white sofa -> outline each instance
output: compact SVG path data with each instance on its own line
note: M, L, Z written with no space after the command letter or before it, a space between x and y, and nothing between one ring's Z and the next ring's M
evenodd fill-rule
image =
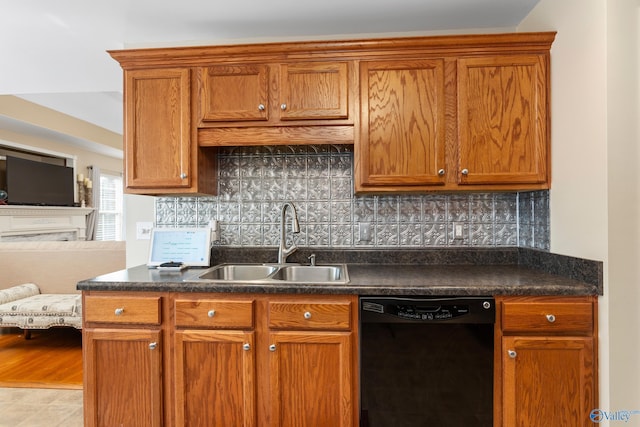
M17 327L25 330L25 337L29 337L28 331L32 329L43 329L55 326L69 326L81 329L82 308L80 291L75 288L78 281L125 268L125 242L74 241L62 242L0 242L0 327Z

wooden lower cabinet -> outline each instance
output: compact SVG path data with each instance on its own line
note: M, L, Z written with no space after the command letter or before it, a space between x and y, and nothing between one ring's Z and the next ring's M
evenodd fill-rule
M338 332L277 332L270 335L271 348L269 378L270 386L271 416L270 427L323 426L345 427L358 425L353 413L355 403L353 399L354 374L351 362L353 355L350 333Z
M354 427L359 425L358 338L358 297L354 295L316 295L100 292L90 291L83 294L84 403L84 420L87 427L119 426L294 427L320 426ZM522 427L556 425L591 426L589 414L597 405L597 297L538 297L496 296L494 379L494 427Z
M83 292L84 427L143 427L164 425L163 395L163 365L166 353L161 326L163 297L159 294L112 292Z
M84 415L84 423L85 427L112 426L143 427L163 426L162 383L162 345L160 332L156 330L132 329L116 329L98 328L84 331L83 338L84 358L84 392L85 396Z
M172 344L174 365L171 373L174 385L175 425L180 426L296 427L315 426L350 427L358 425L356 368L357 318L357 296L286 295L198 294L176 294L172 299L174 320Z
M576 426L591 426L590 413L597 405L597 343L596 297L505 297L497 299L496 351L495 407L495 426L524 427L557 425Z
M175 355L175 394L176 426L228 426L251 427L256 426L256 401L254 332L232 331L189 330L176 332L174 345Z

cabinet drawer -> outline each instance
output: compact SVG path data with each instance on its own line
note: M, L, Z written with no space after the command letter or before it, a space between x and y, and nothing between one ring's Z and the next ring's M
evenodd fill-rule
M504 333L515 332L539 332L578 333L590 333L593 328L593 307L591 302L504 302L502 309L502 327Z
M159 325L161 322L161 296L130 297L118 296L86 296L84 300L84 305L83 309L86 322L116 323L119 324L140 324Z
M242 328L253 328L253 323L254 301L250 300L233 301L212 299L175 299L175 325L178 327L191 327L218 328L222 329L229 328L237 329Z
M346 301L344 302L310 303L298 302L270 302L268 306L269 318L269 328L274 329L315 329L338 330L349 330L351 327L351 314L352 306L351 302Z

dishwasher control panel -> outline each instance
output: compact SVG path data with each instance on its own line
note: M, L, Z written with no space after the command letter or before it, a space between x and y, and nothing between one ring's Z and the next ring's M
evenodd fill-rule
M434 298L418 298L408 297L398 298L386 297L382 298L372 297L361 297L361 320L367 322L439 322L472 323L495 323L495 309L493 299L488 297Z

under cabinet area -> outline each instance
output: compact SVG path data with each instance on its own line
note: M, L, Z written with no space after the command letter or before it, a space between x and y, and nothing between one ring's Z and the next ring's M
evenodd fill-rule
M569 426L591 426L590 412L598 406L597 379L597 301L595 297L502 297L496 300L498 312L496 323L494 406L495 426L545 426L556 423Z

